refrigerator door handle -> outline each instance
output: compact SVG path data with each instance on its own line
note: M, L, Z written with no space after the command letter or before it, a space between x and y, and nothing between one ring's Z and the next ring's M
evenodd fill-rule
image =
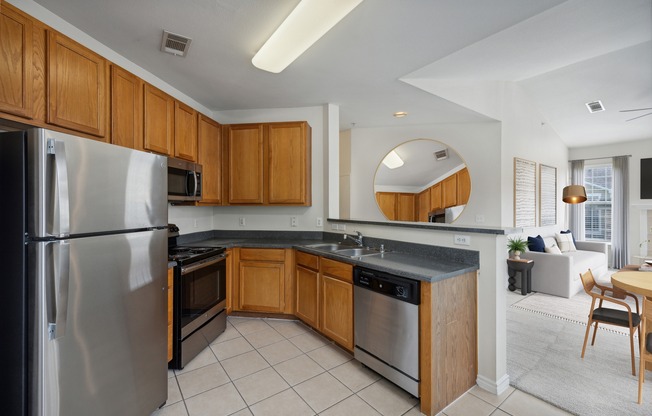
M53 255L53 281L46 285L53 293L48 294L47 298L51 305L47 308L48 312L48 329L49 339L53 340L65 335L67 323L68 297L69 291L70 261L70 244L66 241L60 241L52 243Z
M70 232L69 188L68 183L68 174L66 154L65 144L63 140L47 139L47 153L53 155L55 163L56 187L57 192L55 206L58 207L58 231L54 225L52 234L61 238L65 238L69 236Z

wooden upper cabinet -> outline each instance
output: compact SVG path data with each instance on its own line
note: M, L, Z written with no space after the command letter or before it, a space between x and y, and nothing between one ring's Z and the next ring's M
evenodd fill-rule
M457 198L457 174L450 176L446 178L441 182L442 186L442 202L444 209L452 206L458 205Z
M397 221L415 221L415 194L405 193L397 193Z
M104 138L106 134L108 93L108 79L107 62L104 58L62 35L53 31L48 31L48 73L47 122L62 127Z
M267 175L268 196L267 203L277 205L311 205L311 128L306 122L291 122L289 123L272 123L267 125L266 135L268 164Z
M169 156L173 156L174 146L174 99L162 91L148 84L145 84L144 91L144 128L143 149Z
M441 182L434 185L430 188L430 211L438 210L443 208L442 187Z
M263 174L264 170L263 145L263 124L247 124L245 125L229 125L226 129L228 176L228 204L260 204L264 203Z
M422 222L428 222L428 215L430 211L430 188L429 188L418 194L417 199L417 216L416 220Z
M192 108L176 100L174 103L175 126L174 143L174 154L176 158L192 161L197 161L197 112Z
M27 118L32 118L32 88L33 24L31 18L16 11L5 3L0 8L0 111Z
M205 205L220 205L222 201L222 143L221 128L220 124L199 113L198 118L198 161L202 166L202 199L198 204Z
M134 149L142 149L143 143L143 80L119 67L112 65L111 68L111 143L114 144Z
M470 196L471 188L471 182L469 173L468 168L464 168L457 173L458 200L457 203L459 205L463 205L467 204Z
M396 199L398 194L391 192L376 192L376 199L379 207L381 211L385 216L389 220L397 220L397 203Z

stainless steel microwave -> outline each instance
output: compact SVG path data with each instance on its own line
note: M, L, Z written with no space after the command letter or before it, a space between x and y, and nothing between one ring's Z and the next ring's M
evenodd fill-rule
M180 159L168 158L168 201L199 201L202 197L202 165Z

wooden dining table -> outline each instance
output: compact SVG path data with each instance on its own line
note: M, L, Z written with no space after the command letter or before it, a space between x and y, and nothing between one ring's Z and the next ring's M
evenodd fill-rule
M642 271L622 271L612 274L611 281L614 287L633 293L644 296L652 300L652 272ZM652 362L648 362L646 365L646 370L652 371ZM640 348L644 348L642 340L641 341Z

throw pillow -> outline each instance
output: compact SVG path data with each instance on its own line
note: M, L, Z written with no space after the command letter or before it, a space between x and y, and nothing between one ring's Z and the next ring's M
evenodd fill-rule
M555 237L545 237L543 238L545 247L547 247L556 246L557 244Z
M562 254L558 246L554 245L553 246L547 247L545 247L545 251L546 253L555 254Z
M528 248L530 251L537 252L544 252L545 245L544 242L543 238L539 235L535 237L528 237Z
M577 251L572 238L572 234L565 234L557 233L555 238L556 238L559 248L561 252L572 252Z
M573 236L570 229L569 229L565 231L560 231L561 234L570 234L572 235L573 243L576 244L576 239L575 241L574 234Z

